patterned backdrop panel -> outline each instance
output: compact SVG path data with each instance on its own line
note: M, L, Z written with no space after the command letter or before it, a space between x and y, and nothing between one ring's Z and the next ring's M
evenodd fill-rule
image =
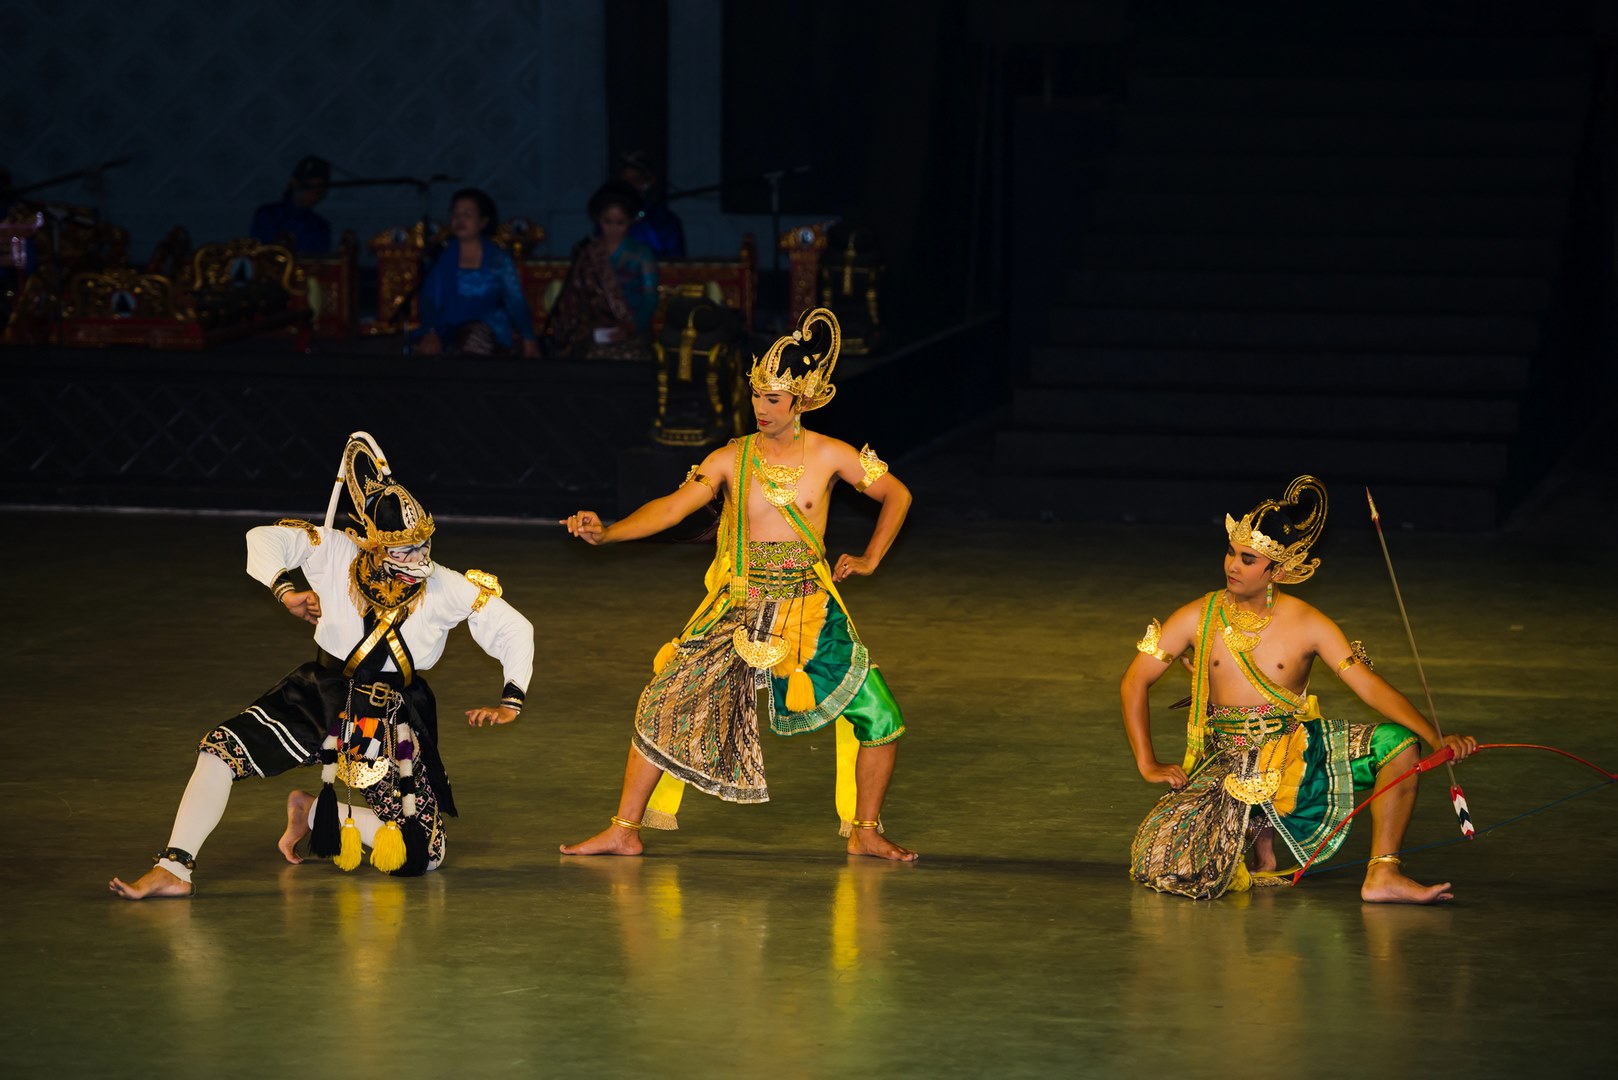
M153 355L137 370L124 354L16 349L1 353L8 392L0 397L0 503L275 509L307 508L322 502L347 432L366 429L378 438L401 477L442 512L517 517L561 516L587 503L609 510L615 501L619 450L644 443L653 409L652 381L646 365L527 364L461 361L454 367L423 368L406 378L388 378L372 364L290 356L268 371L261 364L232 364L204 356Z
M599 180L607 155L602 97L603 21L596 0L463 0L453 5L416 0L260 0L239 4L200 4L192 0L147 0L137 5L88 0L11 0L5 6L3 71L0 75L0 160L22 184L131 154L133 164L107 173L103 185L71 183L40 195L103 208L133 234L132 257L141 261L172 224L185 224L199 242L242 235L257 204L278 199L292 166L306 153L332 160L336 178L448 174L490 191L506 216L524 214L546 225L562 247L585 228L582 205ZM413 187L335 190L320 209L337 231L351 227L363 236L422 214L425 201ZM440 218L454 184L438 183L424 206Z

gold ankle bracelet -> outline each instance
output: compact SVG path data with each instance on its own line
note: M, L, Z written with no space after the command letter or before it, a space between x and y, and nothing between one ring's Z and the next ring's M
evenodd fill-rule
M866 829L877 829L882 826L879 820L866 821L856 820L851 820L850 825L855 828Z
M1390 863L1396 865L1400 864L1402 860L1397 854L1386 854L1373 857L1369 859L1367 865L1382 863Z
M615 815L610 818L612 824L626 829L638 832L642 827L642 823L637 821L631 821Z

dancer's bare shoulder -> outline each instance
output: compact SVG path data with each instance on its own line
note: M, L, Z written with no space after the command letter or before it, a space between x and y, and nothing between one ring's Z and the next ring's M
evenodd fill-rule
M1170 654L1179 655L1194 643L1197 627L1210 593L1204 595L1179 607L1162 623L1160 647Z
M1308 602L1289 594L1281 597L1276 606L1275 629L1290 642L1311 655L1320 653L1323 647L1344 636L1334 620Z
M737 440L733 439L708 454L697 468L698 472L717 488L730 486L736 450Z

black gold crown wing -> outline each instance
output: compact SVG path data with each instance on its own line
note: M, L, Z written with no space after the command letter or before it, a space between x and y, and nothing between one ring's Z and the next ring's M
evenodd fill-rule
M797 398L799 411L804 412L819 408L831 401L836 392L832 377L840 350L841 338L840 326L833 312L825 308L815 308L802 315L794 332L778 339L763 356L756 360L750 372L750 384L761 393L788 393ZM809 371L794 375L784 355L786 350L795 345L809 357Z
M1320 559L1308 560L1308 553L1322 534L1328 508L1327 493L1322 482L1309 474L1294 478L1280 500L1265 500L1238 521L1226 514L1227 534L1232 543L1252 548L1276 564L1274 579L1279 584L1295 584L1308 579L1318 568ZM1290 509L1305 508L1302 518L1290 521L1278 515L1267 533L1263 528L1265 516Z

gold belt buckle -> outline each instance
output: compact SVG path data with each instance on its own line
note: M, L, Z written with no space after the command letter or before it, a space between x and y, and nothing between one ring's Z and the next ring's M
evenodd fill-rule
M403 695L387 684L382 682L376 682L366 686L357 688L366 693L368 701L374 706L380 709L387 709L397 700L402 702Z

